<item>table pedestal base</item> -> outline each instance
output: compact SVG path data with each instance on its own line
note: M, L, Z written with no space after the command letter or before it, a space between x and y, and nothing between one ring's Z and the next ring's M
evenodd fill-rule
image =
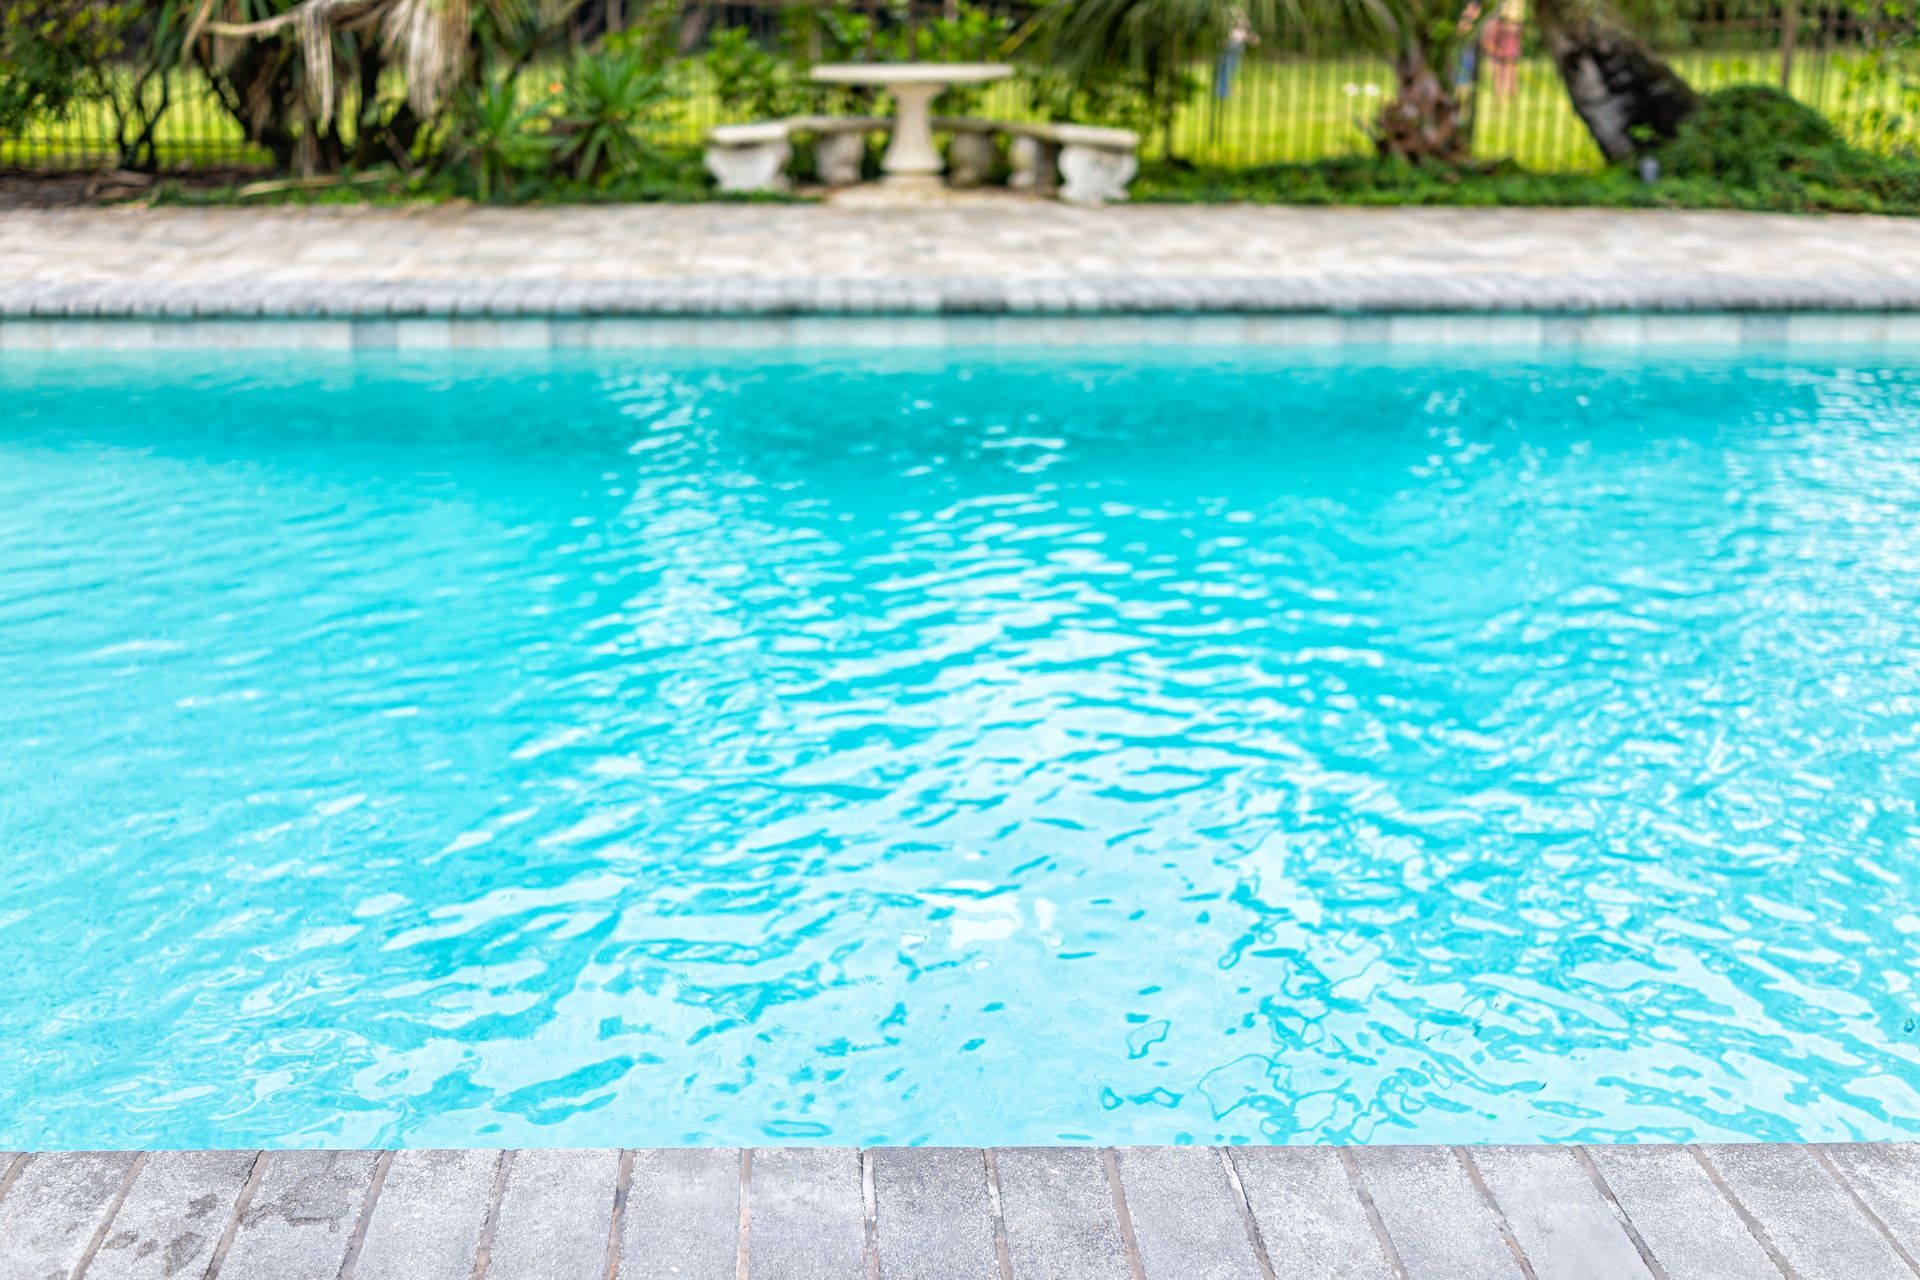
M931 102L946 86L938 84L912 83L885 86L894 100L896 113L891 141L882 161L882 169L889 184L907 186L937 185L943 167L940 155L934 146L931 124Z

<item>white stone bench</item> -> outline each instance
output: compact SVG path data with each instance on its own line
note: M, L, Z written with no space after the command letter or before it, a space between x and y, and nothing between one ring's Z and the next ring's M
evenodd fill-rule
M816 175L824 186L835 187L851 186L859 182L868 137L875 132L891 132L892 119L884 117L801 116L792 118L787 122L793 131L814 134L814 156Z
M1094 205L1127 201L1129 184L1138 170L1139 134L1126 129L1065 123L1014 126L1008 130L1013 136L1014 175L1009 185L1030 185L1037 190L1049 190L1057 180L1060 198L1071 203Z
M815 135L814 150L816 173L824 185L837 187L858 183L868 134L892 129L892 120L881 117L797 116L775 121L715 126L706 136L706 166L721 191L733 193L785 192L792 187L785 169L791 158L793 134L808 133Z
M1138 133L1124 129L1063 123L982 120L966 118L936 118L934 128L954 133L955 148L970 153L972 149L959 147L963 139L977 139L988 149L972 166L980 175L971 183L957 179L973 176L973 169L963 174L963 160L954 148L949 150L950 169L958 185L977 185L993 165L992 136L1003 135L1009 137L1010 188L1044 194L1057 193L1068 202L1090 204L1126 201L1127 187L1137 170Z
M792 185L785 171L791 155L790 127L787 121L716 126L707 133L704 164L721 192L739 194L789 191Z
M1011 188L1058 196L1067 202L1092 205L1126 201L1128 184L1138 171L1138 133L1125 129L1062 123L1001 121L946 117L933 120L935 130L952 134L948 157L949 181L956 187L980 186L989 178L997 162L996 134L1010 138ZM829 187L858 183L867 135L892 128L890 119L874 117L797 116L778 121L716 126L707 135L706 166L723 193L785 192L792 187L785 169L791 157L793 133L815 134L815 163L819 179Z

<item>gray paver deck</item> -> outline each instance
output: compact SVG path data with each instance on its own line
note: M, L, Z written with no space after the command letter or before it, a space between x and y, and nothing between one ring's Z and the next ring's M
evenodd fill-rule
M1229 1152L1269 1258L1277 1274L1321 1277L1325 1280L1388 1280L1398 1274L1382 1232L1375 1227L1339 1151L1325 1147L1241 1147Z
M493 1233L487 1274L507 1280L600 1280L606 1273L621 1166L621 1152L610 1150L529 1150L512 1153Z
M226 1280L333 1280L338 1276L380 1168L377 1153L356 1151L298 1151L270 1153L262 1164L259 1184L231 1227L231 1242L217 1273Z
M1760 1225L1782 1257L1803 1280L1888 1280L1914 1276L1878 1225L1859 1210L1848 1190L1805 1147L1765 1148L1749 1145L1715 1145L1701 1148L1698 1154L1716 1170L1728 1190Z
M850 1148L773 1148L754 1151L751 1167L747 1256L749 1280L865 1280L867 1239L860 1153Z
M491 1207L502 1158L501 1152L477 1150L406 1150L395 1154L369 1217L354 1273L361 1280L466 1280L471 1274Z
M891 1148L872 1151L870 1158L873 1172L877 1237L883 1280L996 1280L999 1275L992 1209L982 1152L957 1148Z
M1920 220L1692 212L1516 209L1338 209L1166 206L1083 209L1030 201L984 201L947 207L617 206L529 209L391 208L42 210L0 213L0 316L506 316L847 312L1782 309L1920 309Z
M1117 1161L1142 1266L1151 1274L1179 1274L1195 1280L1262 1280L1262 1270L1247 1219L1218 1150L1198 1147L1137 1147L1120 1150Z
M1508 1226L1539 1280L1654 1280L1629 1233L1573 1149L1548 1147L1493 1147L1473 1152L1473 1159L1491 1193L1504 1211Z
M42 1280L75 1272L89 1256L95 1238L121 1194L138 1158L134 1153L55 1153L31 1158L23 1169L15 1169L5 1198L0 1200L0 1280Z
M52 1153L0 1159L0 1276L51 1280L133 1276L220 1280L236 1276L506 1280L621 1277L941 1280L1287 1280L1291 1277L1664 1277L1670 1280L1920 1277L1907 1243L1920 1207L1920 1143L1811 1147L1794 1145L1565 1147L1194 1148L847 1149L532 1151Z
M741 1232L742 1153L718 1149L646 1150L634 1153L622 1223L621 1257L647 1259L652 1273L681 1280L736 1280Z
M86 1273L95 1280L163 1280L205 1272L259 1158L253 1152L166 1152L154 1152L145 1159Z
M1465 1153L1444 1147L1406 1147L1359 1148L1355 1153L1366 1188L1411 1280L1448 1280L1453 1277L1522 1277L1517 1256L1505 1237L1505 1227L1477 1188Z
M1618 1205L1656 1258L1661 1259L1670 1276L1712 1275L1730 1280L1778 1280L1781 1270L1735 1208L1720 1191L1689 1148L1677 1146L1590 1147L1586 1152Z
M1003 1223L1014 1275L1041 1280L1129 1280L1132 1268L1113 1190L1101 1152L1086 1148L1016 1148L996 1151L994 1160Z

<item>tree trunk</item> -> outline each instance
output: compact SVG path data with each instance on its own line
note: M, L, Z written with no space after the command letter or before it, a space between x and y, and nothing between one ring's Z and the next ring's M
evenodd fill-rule
M1672 139L1682 121L1699 103L1691 87L1602 6L1599 0L1537 0L1535 11L1545 46L1553 59L1574 106L1604 155L1613 162L1630 158L1648 143Z
M1460 101L1447 81L1416 50L1395 57L1397 96L1383 108L1375 123L1374 143L1380 155L1414 162L1435 161L1450 165L1464 163L1468 158L1468 147Z

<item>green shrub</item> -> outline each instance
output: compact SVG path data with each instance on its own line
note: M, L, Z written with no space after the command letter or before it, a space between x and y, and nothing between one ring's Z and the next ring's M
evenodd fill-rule
M560 159L569 168L574 179L587 184L604 183L612 174L636 172L646 167L653 155L650 137L671 94L666 73L631 53L613 51L578 55L566 68L562 82L560 115L553 128L560 140Z
M1764 186L1783 174L1805 174L1833 170L1848 148L1826 118L1773 87L1741 86L1705 95L1698 109L1682 122L1677 136L1659 150L1662 171L1693 178L1710 178L1743 187Z
M1859 150L1846 142L1821 115L1770 88L1745 87L1709 94L1672 140L1655 152L1660 176L1651 183L1627 166L1574 175L1531 173L1510 162L1442 168L1363 156L1249 169L1185 171L1165 164L1147 165L1135 186L1136 198L1164 201L1371 205L1571 206L1732 209L1790 212L1845 212L1920 213L1920 161Z
M1908 211L1920 203L1920 164L1910 159L1864 151L1849 144L1822 115L1772 87L1742 86L1710 93L1682 124L1675 138L1656 151L1663 178L1689 184L1706 184L1738 194L1753 208Z
M554 140L547 130L547 115L540 104L522 102L514 76L491 77L464 93L454 109L451 135L440 154L440 171L459 190L480 200L513 199L520 184L539 178L545 171L554 152Z
M141 7L131 3L98 3L93 0L0 0L0 134L16 132L34 119L62 120L77 101L106 96L107 86L103 74L110 58L122 48L124 38Z
M770 119L794 114L800 109L804 96L794 67L778 54L757 44L747 29L738 27L722 31L713 36L704 57L718 100L730 110L757 119Z

